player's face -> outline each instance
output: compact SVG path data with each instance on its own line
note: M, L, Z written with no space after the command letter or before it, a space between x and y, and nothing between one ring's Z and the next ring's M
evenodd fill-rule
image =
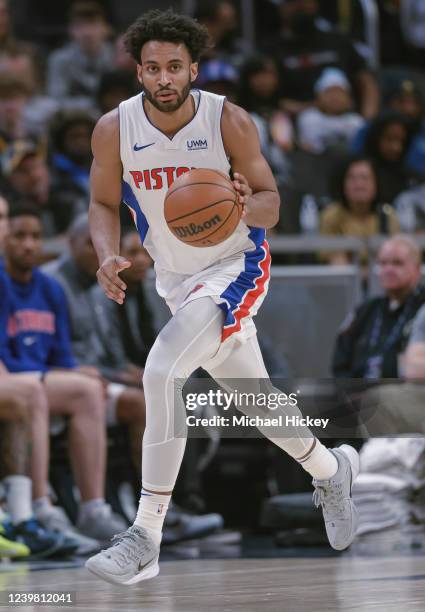
M396 242L387 242L381 249L378 258L379 276L382 287L387 291L403 291L415 287L420 278L420 266L407 245Z
M141 63L137 65L138 78L143 87L147 100L158 110L165 113L173 112L180 108L187 98L190 92L191 84L197 77L197 63L192 62L190 55L185 45L159 41L151 41L143 45L141 53Z
M40 221L36 218L31 216L23 216L12 218L9 223L9 233L5 240L5 255L12 269L25 272L30 270L39 263L41 255L42 245L42 229Z

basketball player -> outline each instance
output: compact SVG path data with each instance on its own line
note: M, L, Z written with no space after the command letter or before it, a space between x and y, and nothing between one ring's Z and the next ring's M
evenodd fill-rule
M143 380L146 403L146 428L143 441L142 492L134 525L118 536L111 547L88 560L86 566L98 576L110 582L129 585L154 576L159 572L158 560L162 526L185 449L185 437L176 437L173 425L178 411L185 412L182 399L174 406L174 387L201 365L224 387L226 378L250 380L269 378L258 345L253 317L266 295L270 271L270 257L264 229L274 227L278 219L279 197L271 170L261 154L257 131L247 113L218 95L190 89L197 76L199 58L208 45L208 32L190 17L155 10L145 14L130 27L125 38L127 48L137 62L137 74L144 91L100 119L94 132L90 217L92 237L101 264L97 276L107 296L120 304L124 302L126 286L118 274L131 264L119 255L119 205L122 198L132 211L142 241L155 262L158 291L170 307L173 317L160 333L147 359ZM244 209L242 218L234 233L222 243L206 248L194 248L176 239L166 225L163 212L164 197L174 178L193 167L214 169L227 173L233 172L234 184ZM354 538L357 518L351 497L351 485L358 472L358 456L350 446L330 451L314 438L307 427L295 427L286 437L270 439L299 462L313 477L316 503L322 505L329 541L338 550L346 548ZM300 415L298 407L287 407L287 414Z

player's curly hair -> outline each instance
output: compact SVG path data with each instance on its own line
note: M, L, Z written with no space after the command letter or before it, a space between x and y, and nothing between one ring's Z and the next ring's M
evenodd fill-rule
M138 64L140 61L141 50L144 44L152 40L176 43L184 43L189 51L191 58L193 62L198 62L203 53L211 46L210 39L208 31L205 27L189 16L178 14L171 9L164 11L154 9L145 13L140 17L130 26L125 34L124 39L125 48Z

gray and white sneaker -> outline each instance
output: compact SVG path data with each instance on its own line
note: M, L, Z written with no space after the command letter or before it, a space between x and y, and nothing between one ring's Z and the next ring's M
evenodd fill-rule
M50 506L47 510L36 513L36 518L44 528L50 531L59 532L73 539L78 545L78 547L74 554L81 555L86 555L96 553L101 547L99 541L93 538L88 537L79 532L72 524L62 507L58 506Z
M327 480L313 480L314 491L313 498L316 507L322 506L323 515L327 534L330 545L337 550L344 550L351 544L355 537L358 521L358 513L351 496L352 484L359 472L359 456L356 450L347 444L338 448L330 450L338 460L338 472L331 478Z
M133 525L124 532L117 535L112 538L113 543L111 547L88 559L85 564L86 568L97 576L113 584L130 585L155 577L159 572L158 560L159 556L159 549L149 535L146 529Z
M109 542L116 533L124 531L128 527L128 523L121 515L112 512L111 508L107 503L102 503L90 513L91 514L83 519L80 516L77 521L77 529L86 536L100 541L104 543Z

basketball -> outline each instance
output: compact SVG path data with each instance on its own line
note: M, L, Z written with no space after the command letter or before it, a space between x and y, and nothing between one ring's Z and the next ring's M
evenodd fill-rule
M242 209L237 199L237 193L229 177L218 171L210 169L194 169L183 174L175 180L167 192L164 203L164 215L169 228L176 238L189 245L196 247L206 247L218 244L227 239L235 230L241 217Z

